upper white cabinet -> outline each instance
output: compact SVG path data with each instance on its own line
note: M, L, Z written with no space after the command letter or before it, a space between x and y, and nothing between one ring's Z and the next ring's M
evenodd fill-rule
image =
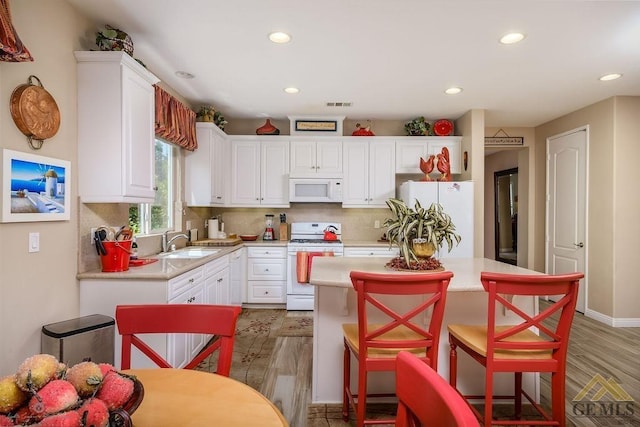
M185 155L185 190L187 206L216 206L225 205L227 201L228 186L229 156L227 148L228 144L225 134L214 123L197 122L196 127L196 134L198 142L198 149L192 152L187 151Z
M386 207L386 200L395 196L395 142L391 140L370 140L363 137L346 140L343 144L344 178L343 183L343 207Z
M154 102L154 85L160 80L127 54L119 51L76 51L75 55L77 62L78 96L78 173L79 195L83 203L116 202L132 203L151 202L155 199Z
M329 178L339 178L343 176L342 152L342 141L337 139L319 140L300 140L296 139L291 141L290 147L291 161L290 176L294 178L308 177Z
M232 139L231 144L231 206L240 206L283 207L289 207L288 187L289 169L289 142L285 140L264 141L247 139Z
M462 173L461 136L439 136L437 137L409 137L400 139L396 139L396 173L421 173L420 166L420 156L426 160L432 154L436 155L441 152L443 146L448 148L450 159L450 170L452 174L458 174ZM434 174L438 172L434 167Z

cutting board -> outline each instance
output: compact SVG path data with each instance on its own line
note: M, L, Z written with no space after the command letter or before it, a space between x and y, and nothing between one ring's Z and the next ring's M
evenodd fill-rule
M242 243L242 240L238 237L233 238L215 239L206 239L195 241L190 243L190 245L201 246L233 246Z

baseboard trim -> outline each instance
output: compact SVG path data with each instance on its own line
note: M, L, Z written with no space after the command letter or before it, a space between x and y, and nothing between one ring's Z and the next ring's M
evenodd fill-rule
M612 327L640 327L640 318L615 318L611 317L590 309L586 309L585 312L585 316L598 321Z

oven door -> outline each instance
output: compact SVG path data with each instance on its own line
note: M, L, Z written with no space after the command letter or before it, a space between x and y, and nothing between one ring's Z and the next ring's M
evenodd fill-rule
M323 256L326 254L333 253L333 256L342 256L342 250L331 250L331 247L324 246L323 247L293 248L288 248L287 283L287 295L293 295L306 296L312 300L315 291L314 286L307 282L311 271L311 261L314 256ZM306 252L307 255L303 257L298 257L298 252ZM305 263L300 266L299 262Z

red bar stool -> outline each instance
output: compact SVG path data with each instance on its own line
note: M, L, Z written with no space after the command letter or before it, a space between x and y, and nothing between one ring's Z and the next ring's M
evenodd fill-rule
M358 324L343 324L344 345L343 378L343 419L348 422L350 407L356 412L358 427L363 425L393 423L395 419L379 420L365 420L367 397L388 397L396 394L367 394L367 373L373 371L396 371L396 355L403 350L410 351L434 369L437 369L437 359L440 330L444 313L447 288L453 273L448 271L433 273L379 274L353 271L350 275L357 297ZM358 390L357 394L351 390L351 353L358 360ZM369 323L368 318L374 314L384 319L385 323ZM402 300L403 305L396 305L394 299ZM391 308L397 306L404 309Z
M455 387L457 382L457 349L461 349L485 367L485 395L465 395L465 399L484 399L485 407L483 414L472 408L484 426L499 425L544 425L565 426L565 382L566 362L569 334L576 306L579 281L585 276L581 273L558 275L518 275L482 272L480 277L484 288L488 293L488 325L448 325L450 347L450 384ZM522 372L551 372L551 416L522 389ZM513 296L557 296L557 301L535 316L529 316L512 303ZM493 395L493 374L498 372L514 372L514 395ZM493 400L513 400L515 407L514 420L493 420ZM544 420L521 420L522 396L526 398L542 416ZM520 319L519 323L511 325L496 325L496 312L502 309L508 310ZM560 316L555 327L542 325L544 321L557 312ZM538 333L531 328L537 328Z

